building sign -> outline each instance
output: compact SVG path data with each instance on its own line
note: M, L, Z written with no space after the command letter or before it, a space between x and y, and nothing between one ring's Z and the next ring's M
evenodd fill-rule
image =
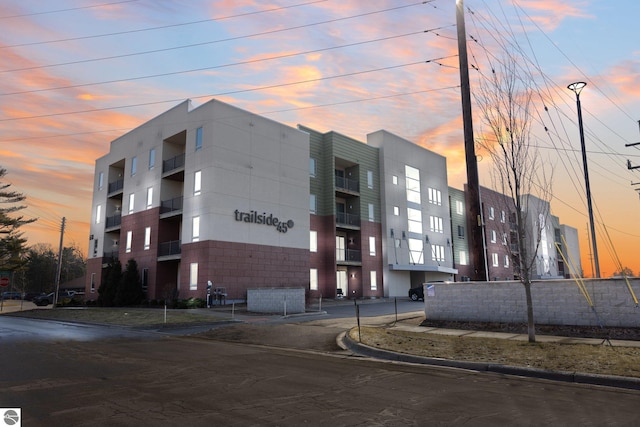
M259 215L257 211L243 212L236 210L234 212L236 221L272 226L282 233L286 233L291 228L293 228L294 224L293 220L281 221L272 214L263 213Z

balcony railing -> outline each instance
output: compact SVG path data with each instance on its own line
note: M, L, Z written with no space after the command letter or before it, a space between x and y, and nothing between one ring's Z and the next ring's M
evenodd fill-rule
M358 227L360 226L360 219L359 215L350 214L346 213L337 213L336 218L336 223L340 225L346 225Z
M103 253L103 257L102 259L104 264L106 264L110 263L119 259L119 253L116 249L116 251L106 252Z
M348 249L344 250L336 250L336 262L359 262L362 260L361 255L361 250L353 250Z
M108 193L112 193L123 189L124 179L120 179L115 181L108 184Z
M359 192L359 180L351 179L335 175L335 184L336 188L340 189L344 189L353 192Z
M177 169L184 166L185 164L185 153L178 155L170 159L166 160L163 161L163 173L169 172L175 169Z
M168 200L161 201L160 212L162 214L180 210L184 209L183 208L183 196L179 196Z
M176 255L181 253L181 241L179 240L173 241L163 242L159 244L158 252L158 256Z
M115 215L107 217L106 220L106 228L116 227L121 225L121 214L115 214Z

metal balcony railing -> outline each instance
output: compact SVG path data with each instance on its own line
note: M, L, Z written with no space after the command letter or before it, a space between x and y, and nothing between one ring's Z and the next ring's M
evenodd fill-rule
M347 249L343 250L336 250L336 261L341 262L360 262L362 259L360 250L354 250Z
M360 225L360 219L359 215L344 213L337 213L336 216L336 223L340 225L346 225L359 227Z
M181 210L183 209L183 196L179 196L168 200L161 201L160 212L161 214Z
M123 189L124 179L120 179L115 181L108 184L108 193L112 193Z
M158 256L176 255L181 253L181 241L179 240L173 241L163 242L159 244L158 252Z
M163 173L169 172L173 170L184 166L185 164L185 155L184 153L163 161Z
M122 220L121 214L115 214L115 215L107 217L106 220L106 228L116 227L121 225L121 218Z
M353 192L359 192L359 180L351 179L335 175L335 184L336 188L340 189L344 189Z

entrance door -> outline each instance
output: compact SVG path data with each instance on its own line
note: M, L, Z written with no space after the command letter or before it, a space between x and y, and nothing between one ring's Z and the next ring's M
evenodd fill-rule
M347 272L346 269L340 269L336 271L336 295L341 295L340 291L342 291L342 295L347 296L348 294Z

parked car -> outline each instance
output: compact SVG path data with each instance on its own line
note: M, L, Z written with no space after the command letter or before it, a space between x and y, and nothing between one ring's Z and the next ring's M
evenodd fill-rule
M23 299L27 301L33 301L34 298L38 296L43 295L43 293L39 292L26 292Z
M22 299L22 293L20 292L16 292L4 291L6 292L2 292L1 298L4 300L18 300Z
M46 306L50 304L53 304L54 300L54 292L48 294L36 296L32 301L38 306ZM59 303L67 302L74 298L75 292L71 291L59 291L57 301Z
M437 283L448 283L444 281L429 281L431 282L424 283L414 287L410 288L408 295L411 300L416 301L420 300L424 300L424 285L432 284Z

